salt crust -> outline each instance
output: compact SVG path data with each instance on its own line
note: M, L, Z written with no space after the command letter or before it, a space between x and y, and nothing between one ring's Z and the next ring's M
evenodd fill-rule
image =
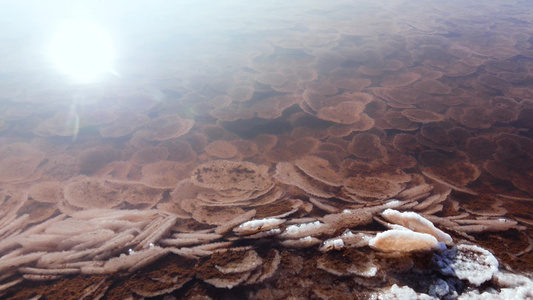
M396 300L400 299L405 300L425 300L434 299L434 298L424 294L419 294L409 287L405 286L401 287L395 284L386 290L374 296L370 299L389 300Z
M318 221L314 221L316 222L300 224L292 225L288 226L285 230L280 236L282 238L296 239L308 236L318 235L325 231L328 226Z
M466 280L473 285L478 286L491 279L498 270L499 265L497 259L488 251L478 246L473 245L461 244L456 247L434 256L434 260L441 269L439 270L442 274L454 276L462 280Z
M409 286L399 286L395 284L388 288L371 295L370 299L390 300L395 299L444 299L475 300L482 299L486 300L501 299L512 299L520 300L533 299L533 280L523 275L511 274L504 271L498 271L497 262L496 258L488 251L478 246L462 244L438 254L434 254L434 261L437 262L439 272L449 276L446 280L439 278L432 282L428 289L429 294L418 293ZM483 292L468 286L462 294L458 294L453 285L453 278L465 280L475 286L483 284L490 280L488 287L484 288Z
M285 222L285 221L281 219L269 218L264 219L254 220L245 222L238 226L233 229L234 232L239 235L243 235L254 234L262 231L266 231L275 228Z
M529 299L533 299L533 281L529 278L525 276L501 272L497 272L493 277L493 279L501 288L499 293L495 290L486 291L480 294L478 291L474 291L461 295L460 299Z

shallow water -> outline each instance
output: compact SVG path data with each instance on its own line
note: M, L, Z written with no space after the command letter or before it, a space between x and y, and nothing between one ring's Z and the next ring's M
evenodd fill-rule
M335 275L325 265L351 260L380 258L380 252L365 246L320 253L318 243L307 247L291 245L283 235L254 239L231 229L252 218L278 217L288 223L271 227L285 230L288 224L312 222L342 211L383 204L393 197L408 203L398 209L421 213L454 238L454 243L466 241L492 251L503 267L519 274L532 274L533 133L533 7L527 1L335 1L327 3L300 1L249 4L234 0L225 3L148 1L134 4L115 1L72 5L8 3L2 11L0 39L0 187L1 195L0 266L0 294L19 299L43 295L43 299L102 296L111 299L172 294L177 298L208 297L288 298L292 291L303 298L366 298L377 291L401 283L423 294L428 292L409 280L390 279L391 269L410 272L409 267L379 260L383 279L354 273ZM167 248L138 267L119 267L115 273L101 267L121 254ZM342 225L311 235L320 242L340 235L346 229L373 234L386 230L382 223L371 219L359 225ZM78 31L76 19L105 32L115 48L108 65L99 60L90 61L95 53L106 50L105 39L86 44L94 31ZM261 258L261 269L220 272L220 265L236 269L232 262L247 255ZM212 248L232 249L229 254L209 253L191 259L189 249L214 242L225 242ZM422 270L429 254L405 254ZM430 190L410 198L402 191L427 184ZM53 47L68 48L75 42L84 46L53 56ZM58 46L54 41L61 40L62 24L75 31ZM220 288L213 278L231 281L234 289ZM189 234L218 234L192 242ZM52 253L74 256L62 264ZM112 237L118 241L106 249L100 248ZM28 260L15 263L9 259L19 256ZM148 235L152 228L161 228L160 234ZM368 215L380 218L380 209Z

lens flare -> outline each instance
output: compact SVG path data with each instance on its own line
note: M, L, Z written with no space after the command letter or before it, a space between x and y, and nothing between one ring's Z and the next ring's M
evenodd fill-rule
M77 21L66 21L62 23L52 41L50 49L50 53L51 57L58 69L71 76L76 80L86 82L95 80L104 73L109 72L113 73L112 66L115 52L112 38L110 34L104 29L95 24L88 21Z

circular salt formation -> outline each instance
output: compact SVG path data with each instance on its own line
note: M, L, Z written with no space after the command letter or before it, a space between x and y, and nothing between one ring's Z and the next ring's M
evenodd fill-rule
M516 109L519 105L520 104L513 99L514 98L502 97L498 96L491 99L490 99L489 103L492 108L512 109L510 110Z
M321 108L323 107L323 102L324 102L326 98L324 95L310 91L311 90L305 90L302 95L303 99L303 102L299 105L305 104L304 108L305 107L309 109L308 113L312 114L317 111ZM303 107L302 109L307 112Z
M118 120L99 129L100 135L103 137L108 137L113 138L125 136L132 133L135 129L149 122L150 120L147 116L140 114L133 113L129 112L123 112L118 118Z
M363 103L357 102L343 102L333 107L325 107L320 109L317 113L317 117L320 119L337 123L344 124L354 124L360 120L360 115L363 111L365 107Z
M238 207L222 207L212 206L214 207L206 206L201 206L199 207L195 207L192 213L193 219L199 222L211 225L220 225L228 223L236 217L244 214L246 211Z
M257 145L258 149L261 151L268 151L275 147L278 141L278 137L276 135L266 134L259 134L254 140L254 141Z
M371 129L374 127L375 121L366 114L361 112L359 121L353 124L348 125L340 124L336 124L328 127L327 132L329 136L336 137L344 137L349 135L355 131L366 131Z
M395 60L389 60L380 59L376 60L367 61L364 65L360 66L357 70L363 74L369 76L379 76L382 72L387 71L396 71L402 68L405 65L401 61Z
M113 188L107 185L103 182L95 178L84 176L78 176L70 181L65 187L63 192L65 200L71 205L81 208L87 209L98 208L110 208L120 204L121 200L118 196L120 191Z
M338 89L333 85L327 82L323 81L317 81L307 84L307 88L313 92L317 93L321 95L333 95L337 93Z
M237 150L242 156L243 158L247 158L252 157L258 154L258 148L256 143L252 141L244 140L234 140L230 142Z
M482 129L486 129L491 127L495 121L488 115L489 111L484 107L468 107L463 110L461 115L459 117L459 122L464 125L471 128Z
M428 110L416 109L408 109L403 111L402 110L402 115L409 119L410 121L424 124L443 121L446 118L442 115Z
M37 135L42 137L59 136L72 136L77 134L76 121L75 117L67 112L58 112L52 117L47 119L42 122L34 129L33 133Z
M218 288L225 288L230 289L241 284L252 284L261 282L271 277L277 269L280 261L279 253L275 250L269 252L265 258L265 263L258 253L253 250L231 249L217 251L207 259L200 260L196 268L197 272L196 277Z
M401 112L395 111L388 111L383 117L386 124L390 128L383 128L384 129L395 129L407 131L413 131L417 129L419 129L418 128L417 124L411 122L411 120L404 116Z
M468 58L472 56L472 52L469 48L462 46L456 45L452 45L447 49L447 53L455 57L464 59Z
M188 119L183 119L178 116L171 115L170 116L159 117L150 121L149 123L144 126L142 130L137 131L136 136L143 138L150 141L163 141L180 137L188 133L195 123L194 120Z
M233 102L231 105L224 107L212 109L209 114L213 117L220 121L223 121L234 122L232 121L251 119L254 117L254 112L250 108L244 107L240 107L240 105L236 105Z
M514 110L503 108L497 108L493 109L488 112L488 116L492 121L496 122L505 123L509 123L518 119L518 113Z
M280 73L270 72L266 72L259 74L256 78L257 82L267 85L279 86L283 84L287 81L287 79L284 75Z
M211 156L218 158L226 159L234 157L238 154L238 152L237 148L228 142L226 141L218 140L212 142L205 147L205 152Z
M287 142L287 150L289 150L294 157L302 157L308 153L314 151L318 146L321 142L317 139L310 137L306 137L308 138L301 138L294 140L296 141L291 141Z
M386 154L386 150L381 144L379 137L373 134L369 133L361 133L356 135L352 138L352 142L348 145L348 151L357 157L364 159L373 159L382 158Z
M477 78L480 83L491 89L499 90L503 90L507 88L510 84L502 80L496 76L489 74L482 74Z
M342 185L342 179L339 175L332 167L329 162L321 158L314 156L307 156L302 158L295 161L295 165L307 175L314 179L322 182L328 185L334 186L338 186Z
M251 86L241 85L243 86L239 86L231 88L228 92L228 96L230 97L232 101L239 102L245 102L251 99L253 95L255 89Z
M414 88L428 94L447 94L451 92L451 88L443 84L437 80L424 80L426 81L421 81L413 85Z
M149 147L143 148L139 150L133 154L130 160L132 164L139 165L144 165L158 162L159 161L167 159L169 152L167 148L158 146L156 147Z
M144 205L153 206L157 204L163 198L163 194L164 190L147 186L142 184L123 182L125 183L118 182L112 184L112 187L120 190L120 194L119 198L133 205Z
M117 121L119 115L115 112L108 110L110 108L106 108L106 110L99 109L95 107L86 107L84 112L80 116L80 122L82 125L82 127L89 126L103 125L111 123Z
M166 141L160 144L160 146L165 147L168 151L168 160L186 164L186 163L190 163L196 161L197 155L191 144L191 143L185 141L177 140L170 141ZM202 145L199 149L203 149L206 145Z
M34 200L38 202L45 203L56 203L63 198L63 191L61 183L58 181L46 181L35 184L30 187L29 195L28 196Z
M229 96L225 95L217 95L209 100L208 103L208 104L214 108L219 108L227 106L231 104L232 102L232 100Z
M371 278L375 276L380 266L374 264L373 258L366 253L361 252L351 248L350 251L340 252L342 251L334 251L323 254L321 257L317 259L317 268L321 269L336 276L347 276L354 275Z
M24 180L31 176L35 171L40 162L45 158L44 154L40 151L32 149L30 145L21 143L12 144L0 147L0 182L12 182Z
M161 161L143 166L142 171L142 177L140 181L149 186L159 188L171 188L175 186L177 182L185 178L190 171L195 165L189 164L182 164L177 162L171 161L163 160Z
M344 188L350 193L356 196L361 197L379 199L387 199L392 197L396 195L401 192L404 188L403 184L397 180L393 179L389 179L378 177L350 177L344 181Z
M62 198L56 198L54 202L47 203L38 201L28 198L24 203L24 204L21 208L17 210L17 215L22 216L27 214L31 223L38 223L48 219L56 212L57 208L57 202Z
M197 167L192 173L191 179L194 184L200 187L218 190L236 189L245 190L262 190L270 186L271 180L267 173L269 167L262 165L256 165L250 162L237 162L225 160L218 160L205 163Z
M436 144L440 145L444 144L448 144L450 142L450 138L448 134L446 129L441 126L434 124L430 124L426 125L423 125L420 130L420 134L425 138L430 140Z
M421 93L416 90L404 88L377 88L373 90L375 95L385 100L389 103L393 103L400 104L406 106L412 107L412 105L416 104L418 99L421 97Z
M423 149L421 145L419 145L417 141L415 136L408 134L401 133L394 136L393 145L394 148L398 151L402 153L412 154L417 152Z
M260 118L265 119L275 119L281 117L284 110L291 106L299 103L302 97L295 95L285 95L283 96L278 96L260 100L256 102L251 106L251 110Z
M341 78L343 79L336 80L333 82L336 88L353 91L354 91L358 92L371 85L372 83L369 79L363 78Z
M380 84L381 86L386 87L398 87L407 86L415 82L419 79L420 79L421 75L416 73L410 72L407 73L395 74L385 76Z
M453 162L447 162L443 161L441 165L424 168L421 168L424 172L445 182L453 185L459 187L464 187L470 183L478 179L481 173L481 171L474 165L470 163L465 161Z
M289 185L295 186L309 194L318 197L324 198L328 198L333 197L333 194L329 192L329 189L327 185L319 181L314 180L306 175L301 174L291 163L285 162L281 162L276 165L276 171L274 177L276 179L284 184Z
M204 134L207 139L213 140L217 140L224 139L229 137L229 132L219 125L215 125L205 125L201 127L200 131Z
M491 140L487 138L482 136L477 137L469 138L466 142L466 152L470 160L476 162L481 161L485 161L489 160L493 158L493 154L497 151L497 145Z
M89 174L94 172L98 170L103 167L110 162L115 160L120 157L120 151L117 150L110 147L102 147L98 146L96 147L90 148L83 151L78 155L77 162L80 171L85 174Z

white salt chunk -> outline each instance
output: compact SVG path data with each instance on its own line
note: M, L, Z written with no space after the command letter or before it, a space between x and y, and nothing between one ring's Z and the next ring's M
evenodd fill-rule
M393 229L378 234L369 241L369 246L376 250L386 252L401 252L424 251L433 251L442 249L442 246L434 236L425 233L421 233L412 231Z
M403 226L417 232L429 234L435 237L438 241L446 243L447 245L451 245L453 241L452 237L434 226L432 222L424 218L418 214L413 212L401 212L391 209L386 209L382 214L383 217L389 221Z

